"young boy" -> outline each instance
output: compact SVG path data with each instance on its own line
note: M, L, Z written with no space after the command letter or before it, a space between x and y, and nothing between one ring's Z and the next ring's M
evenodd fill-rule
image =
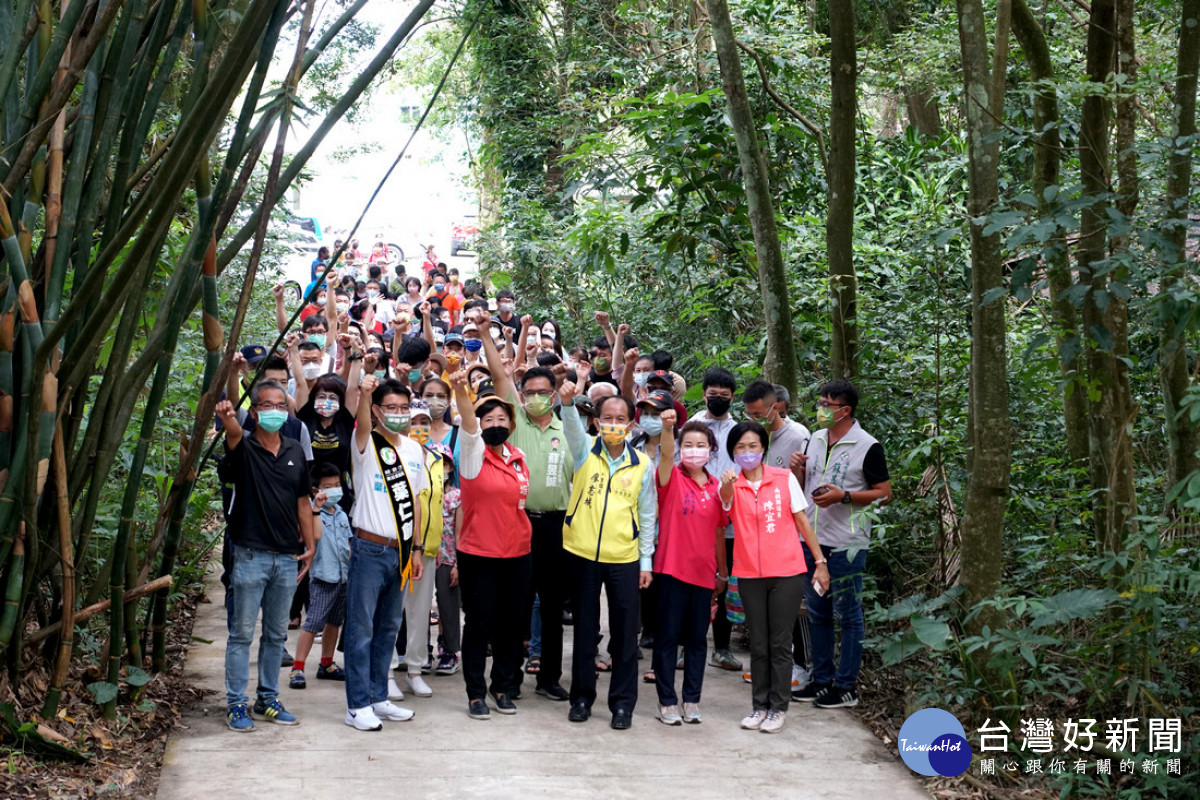
M343 493L339 471L331 462L317 462L312 469L314 486L313 513L320 515L322 525L311 570L309 611L299 635L295 658L290 675L289 687L293 689L306 689L305 662L317 633L323 632L320 662L316 679L345 681L345 672L332 662L340 626L344 623L346 606L346 584L349 566L351 529L348 517L339 505Z

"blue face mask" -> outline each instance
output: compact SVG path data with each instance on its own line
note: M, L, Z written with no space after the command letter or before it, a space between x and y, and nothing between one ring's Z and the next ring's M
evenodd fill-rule
M434 291L440 293L445 289L445 285L442 283L434 283L433 286Z
M320 348L324 349L326 345L326 334L310 334L307 340L315 344Z
M343 498L343 490L340 486L324 489L326 496L326 502L322 509L330 510Z
M472 353L479 352L482 348L482 340L478 339L466 339L464 343L465 349Z
M287 419L287 413L279 410L272 410L268 411L263 411L258 413L258 426L266 432L271 433L279 431Z
M663 424L660 416L652 416L643 414L640 420L640 426L647 435L652 436L661 434L663 428Z

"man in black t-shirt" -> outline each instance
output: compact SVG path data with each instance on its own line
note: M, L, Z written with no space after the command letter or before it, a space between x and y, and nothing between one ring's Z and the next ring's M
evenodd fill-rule
M264 380L255 385L250 394L250 413L256 424L254 431L246 437L229 400L219 402L216 409L226 432L223 478L235 486L227 535L232 535L235 567L232 578L235 601L234 623L229 635L225 665L225 685L228 708L227 725L233 731L244 732L254 730L246 689L249 678L249 650L261 609L262 631L258 658L257 698L252 709L254 716L279 724L294 725L299 721L278 700L279 671L287 635L288 613L296 582L309 569L319 531L319 512L313 512L310 499L311 482L303 450L297 441L281 436L280 430L288 416L287 394L277 381Z

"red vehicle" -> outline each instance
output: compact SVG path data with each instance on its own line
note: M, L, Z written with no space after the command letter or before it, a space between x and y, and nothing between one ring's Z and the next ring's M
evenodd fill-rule
M451 256L456 256L463 251L475 251L475 242L478 231L477 224L477 217L473 215L467 215L453 225L450 252Z

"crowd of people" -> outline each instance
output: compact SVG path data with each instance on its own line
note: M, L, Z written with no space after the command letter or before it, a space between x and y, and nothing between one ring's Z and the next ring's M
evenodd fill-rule
M557 322L519 315L515 294L461 281L429 252L421 276L409 276L384 255L353 276L316 262L307 302L291 332L282 285L274 292L283 352L252 345L240 350L216 415L226 437L219 467L227 524L224 559L229 635L225 671L228 728L253 731L255 719L297 725L279 694L283 669L291 690L304 690L308 677L345 682L345 724L364 732L413 717L404 695L431 696L427 675L463 675L467 713L476 720L515 712L527 676L539 697L564 703L570 722L587 723L598 696L598 675L608 673L607 703L613 729L629 729L640 683L654 684L657 719L668 725L700 723L705 665L743 672L751 692L742 728L770 733L783 729L790 701L831 709L856 705L863 636L861 592L873 507L891 500L883 447L856 422L859 392L845 380L823 385L813 415L815 433L794 419L787 390L760 379L741 387L730 371L714 367L702 374L703 407L690 414L682 401L688 385L666 350L651 351L602 311L595 314L599 335L586 346L568 346ZM733 654L730 637L740 622L749 636L749 669ZM250 648L261 616L256 697L248 695ZM573 641L570 665L564 665L564 624ZM300 629L294 655L286 650L289 627ZM639 676L640 649L651 650L650 667ZM310 653L320 646L316 671L308 670ZM607 628L602 630L601 593L607 600ZM352 242L351 264L364 258Z

